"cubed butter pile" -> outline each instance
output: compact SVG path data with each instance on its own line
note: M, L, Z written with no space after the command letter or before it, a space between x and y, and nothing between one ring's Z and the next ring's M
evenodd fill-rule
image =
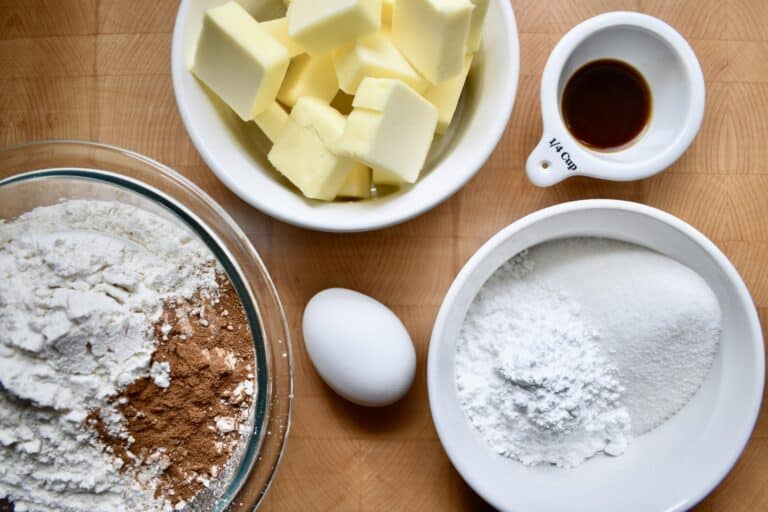
M435 135L444 133L452 121L476 51L480 48L483 23L490 0L290 0L286 16L273 19L282 4L280 0L235 0L207 10L191 71L244 121L256 123L273 145L267 157L275 168L308 198L325 201L369 198L378 186L397 186L418 181ZM351 109L346 116L333 107L351 102Z

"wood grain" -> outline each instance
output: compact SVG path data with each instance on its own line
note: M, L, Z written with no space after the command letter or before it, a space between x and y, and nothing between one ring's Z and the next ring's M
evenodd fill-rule
M768 321L768 31L768 10L763 0L514 0L521 36L521 77L517 103L504 139L481 172L455 197L419 219L381 232L346 236L313 233L280 223L246 206L215 179L192 147L177 113L169 76L170 42L177 0L0 0L0 146L42 139L73 138L103 141L137 150L174 167L198 183L235 216L265 258L283 298L293 334L296 359L296 403L294 424L283 466L263 509L269 511L483 510L487 508L453 470L437 439L428 410L425 371L427 345L436 311L454 275L474 251L494 232L531 211L564 201L600 197L637 201L668 210L693 224L719 244L742 273L758 305L764 327ZM546 191L531 186L523 174L524 160L540 135L538 92L540 75L549 52L565 31L584 18L612 9L638 10L664 18L687 36L701 61L708 87L707 111L701 133L689 152L670 171L649 180L622 184L576 178ZM315 292L330 286L347 286L373 295L391 306L407 325L418 348L418 377L413 389L402 402L378 412L356 407L336 397L315 374L303 348L299 321L304 304ZM768 509L768 419L764 408L754 435L742 459L715 492L696 508L697 512L749 512Z

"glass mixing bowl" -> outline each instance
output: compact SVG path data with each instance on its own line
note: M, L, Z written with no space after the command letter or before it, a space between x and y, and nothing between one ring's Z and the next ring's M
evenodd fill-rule
M258 391L255 396L253 427L243 446L241 460L210 509L217 511L251 511L258 507L273 480L283 452L290 424L293 395L293 369L288 329L283 308L274 285L263 262L243 232L226 212L198 187L168 167L135 153L107 145L69 141L32 143L0 150L0 220L10 220L35 207L53 204L63 199L113 200L133 205L183 224L200 238L218 259L238 293L251 326L256 358Z

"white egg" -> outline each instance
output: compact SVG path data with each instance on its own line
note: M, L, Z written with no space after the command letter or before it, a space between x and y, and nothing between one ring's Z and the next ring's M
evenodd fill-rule
M415 349L406 328L397 316L383 304L363 294L351 290L336 288L322 291L310 300L304 312L303 329L306 348L313 365L322 378L336 393L356 404L368 406L384 406L394 403L405 395L411 386L415 375L416 361Z

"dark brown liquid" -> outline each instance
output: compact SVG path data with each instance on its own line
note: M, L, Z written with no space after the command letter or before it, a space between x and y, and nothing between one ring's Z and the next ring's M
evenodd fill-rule
M643 76L635 68L619 60L604 59L591 62L578 69L569 80L564 91L562 101L562 113L567 127L571 134L586 146L600 150L617 149L630 143L642 133L649 120L652 101L650 89Z

